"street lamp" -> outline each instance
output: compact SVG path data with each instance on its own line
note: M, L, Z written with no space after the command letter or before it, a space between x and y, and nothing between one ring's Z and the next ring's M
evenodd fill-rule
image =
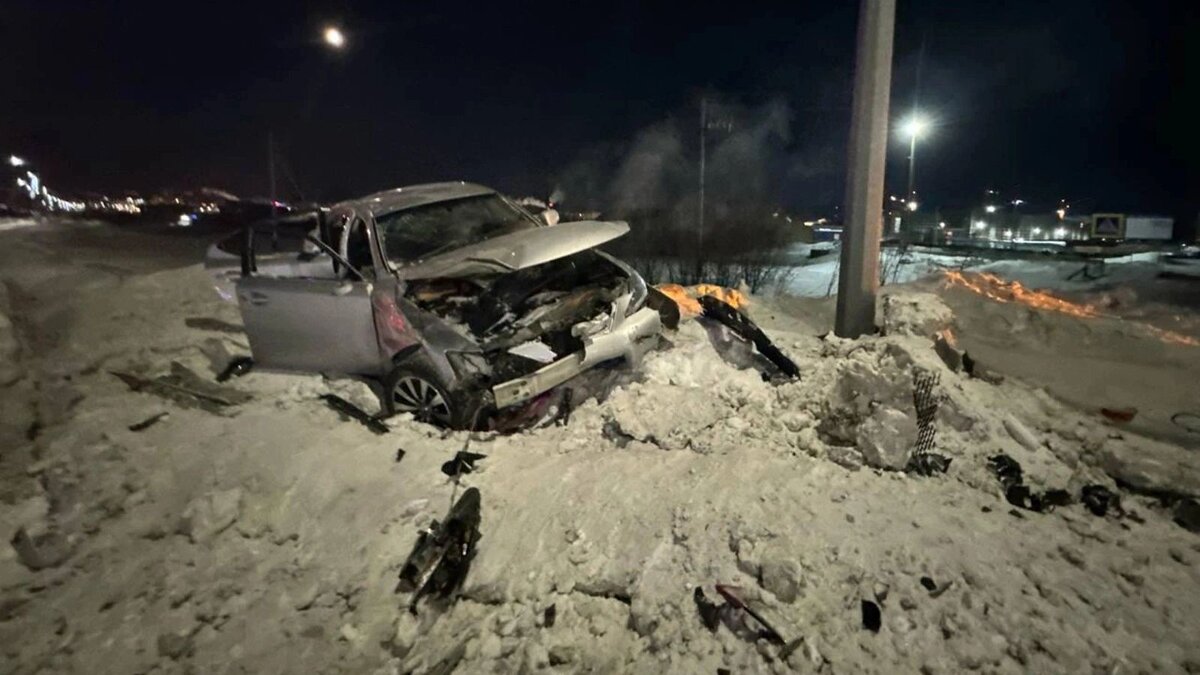
M911 200L914 195L915 163L915 144L918 138L926 134L930 126L929 120L916 111L913 116L904 122L901 129L903 134L909 136L910 146L908 180L908 195Z
M323 34L323 39L326 44L335 49L340 49L344 47L346 40L345 36L340 29L334 26L325 27Z

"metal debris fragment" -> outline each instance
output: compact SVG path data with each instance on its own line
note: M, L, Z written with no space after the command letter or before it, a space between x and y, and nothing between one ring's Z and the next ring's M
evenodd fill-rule
M441 471L447 476L454 477L471 473L476 469L475 462L484 459L487 455L471 452L464 449L460 451L450 460L444 463L441 467Z
M719 322L730 328L738 336L753 343L758 352L764 356L785 374L796 379L801 375L798 366L780 350L748 316L733 306L711 295L703 295L698 299L703 309L703 316Z
M913 371L913 401L917 416L918 433L916 446L914 450L914 459L933 449L936 437L936 430L934 419L941 402L941 396L935 392L936 388L940 381L940 374L936 372Z
M323 394L319 397L332 409L339 413L342 417L354 420L361 423L374 433L382 435L388 433L389 429L379 418L370 415L360 408L349 401L335 394Z
M138 432L145 430L168 416L170 412L164 411L152 416L140 422L128 426L129 431Z
M118 371L109 372L123 381L132 391L152 394L175 402L186 407L198 407L213 412L244 403L252 399L249 394L215 384L202 378L192 371L178 362L172 362L169 374L154 378L150 378L128 372Z
M765 628L766 638L771 641L781 645L787 643L782 636L767 619L740 598L738 594L739 588L735 586L729 586L721 584L716 584L715 589L725 600L730 606L746 612Z
M450 510L444 523L434 522L420 535L401 571L397 592L411 592L410 611L415 614L419 600L426 595L435 595L445 599L461 587L475 554L476 545L482 536L479 531L481 503L480 491L473 487L467 489Z
M1011 504L1020 508L1036 512L1050 512L1056 507L1069 505L1072 500L1069 492L1061 489L1052 489L1039 493L1034 491L1024 484L1023 472L1019 463L1007 454L997 454L988 459L989 467L996 476L1004 489L1005 499Z
M1103 518L1109 511L1121 512L1120 497L1105 486L1097 484L1083 486L1081 493L1081 500L1084 506L1093 514Z

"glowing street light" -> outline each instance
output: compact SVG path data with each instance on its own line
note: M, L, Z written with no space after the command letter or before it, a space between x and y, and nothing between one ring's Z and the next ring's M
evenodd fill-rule
M901 132L909 137L910 143L908 182L908 196L911 200L914 195L915 163L915 145L918 138L926 134L930 126L930 121L918 112L914 112L912 116L901 125Z
M928 119L917 114L907 120L903 125L902 130L904 134L914 140L925 135L928 130L930 125Z
M8 163L13 167L18 167L22 166L26 164L26 160L22 158L15 155L11 155L8 159Z
M345 36L340 29L334 26L325 27L323 34L323 39L326 44L335 49L340 49L344 47L346 40Z

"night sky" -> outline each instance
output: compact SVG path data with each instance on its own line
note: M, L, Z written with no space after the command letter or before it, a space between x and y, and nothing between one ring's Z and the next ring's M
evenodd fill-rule
M52 187L69 191L219 187L247 196L266 194L266 138L272 131L296 185L307 199L341 198L396 185L461 177L517 194L547 194L597 157L618 162L644 130L666 124L686 132L682 153L691 158L700 94L740 104L747 110L783 110L787 133L765 136L773 162L767 199L797 209L827 208L841 201L850 102L857 2L709 3L506 3L294 2L122 3L8 1L0 25L5 60L0 150L30 157ZM1031 200L1091 200L1096 209L1169 213L1192 220L1200 209L1199 50L1200 3L1057 1L962 2L899 0L891 115L898 120L911 110L918 59L923 61L919 101L938 126L918 147L918 188L926 204L967 205L989 186ZM889 190L904 190L906 145L896 139L889 155ZM330 21L342 26L351 44L336 54L319 43L320 28Z

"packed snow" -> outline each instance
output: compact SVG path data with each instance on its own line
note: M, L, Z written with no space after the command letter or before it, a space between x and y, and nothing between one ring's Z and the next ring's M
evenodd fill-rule
M1079 292L1122 297L1111 316L1087 319L988 299L934 277L888 289L881 308L884 334L852 341L829 336L832 298L754 297L749 312L803 372L799 380L783 380L719 327L688 320L634 371L599 372L582 383L568 419L511 435L447 433L399 416L382 436L327 409L317 396L334 392L371 411L378 407L368 385L352 380L254 371L225 385L252 400L211 410L132 390L113 371L152 377L186 369L207 381L248 348L236 307L220 301L189 248L175 239L58 225L0 232L0 533L8 543L0 554L0 671L7 672L729 672L1037 672L1200 671L1200 537L1177 523L1179 505L1200 496L1200 437L1170 420L1177 412L1200 413L1200 348L1162 341L1147 325L1199 335L1192 310L1142 312L1136 295L1093 286ZM417 537L468 486L482 491L482 541L460 593L448 603L423 602L412 615L396 578ZM760 639L755 621L740 613L711 631L702 623L692 593L732 583L790 644ZM988 461L1001 453L1018 461L1031 490L1067 489L1074 503L1041 513L1011 505ZM951 460L945 474L904 472L921 432L917 382L932 383L934 452ZM1121 507L1099 517L1077 502L1084 485L1099 485L1120 494ZM438 468L464 447L487 456L457 485ZM974 378L935 351L934 337L951 341L977 361ZM1111 421L1099 407L1137 407L1131 422ZM880 609L878 630L864 628L864 605Z

